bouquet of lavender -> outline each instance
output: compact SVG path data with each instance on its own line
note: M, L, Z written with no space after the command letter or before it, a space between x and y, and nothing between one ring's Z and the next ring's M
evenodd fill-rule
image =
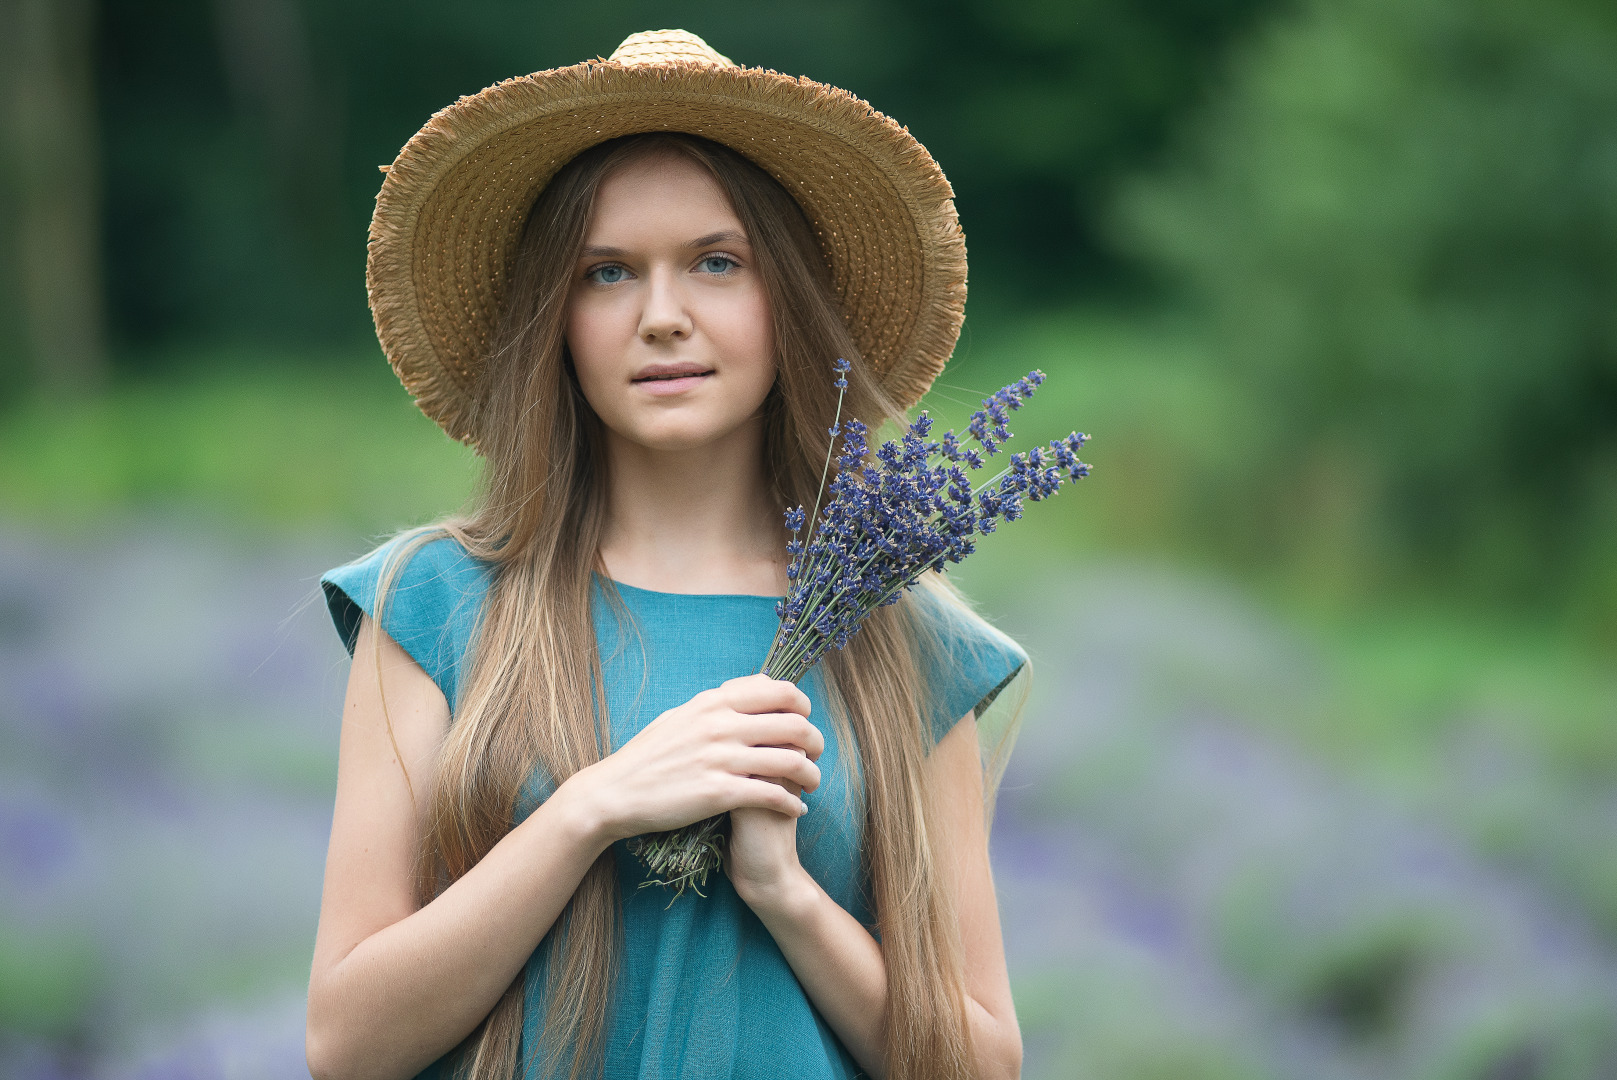
M1022 454L1011 454L1000 472L974 486L968 471L980 470L1011 436L1007 420L1046 378L1038 369L993 394L970 419L965 440L951 431L931 440L932 420L923 411L899 439L884 442L869 459L866 426L857 419L840 421L849 363L841 358L834 365L839 398L820 493L830 499L807 515L801 506L786 511L789 594L776 606L780 624L762 669L767 676L796 682L831 648L841 649L874 609L895 602L925 571L960 561L975 550L974 538L1022 515L1024 499L1038 502L1056 493L1064 480L1077 481L1090 471L1076 454L1088 437L1077 432ZM635 838L631 847L652 874L648 883L675 887L675 899L689 886L699 893L708 873L722 863L728 816L722 815L672 831ZM837 470L827 489L825 481L834 454Z

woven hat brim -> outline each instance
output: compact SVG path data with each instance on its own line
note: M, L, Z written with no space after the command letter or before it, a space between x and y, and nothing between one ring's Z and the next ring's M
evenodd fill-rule
M845 90L771 71L687 63L633 66L597 61L508 80L440 110L406 145L383 179L371 225L366 272L370 303L382 349L423 411L458 439L475 444L476 383L494 336L523 223L537 195L568 161L591 146L620 136L651 131L687 132L730 146L770 173L799 201L817 234L853 338L890 397L906 408L920 398L947 360L959 336L965 301L965 248L949 185L933 159L908 131Z

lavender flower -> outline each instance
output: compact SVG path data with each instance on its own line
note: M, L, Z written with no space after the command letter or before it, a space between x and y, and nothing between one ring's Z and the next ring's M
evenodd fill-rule
M843 649L872 610L893 603L927 571L960 561L975 550L974 538L1022 516L1024 499L1039 503L1090 472L1077 455L1088 436L1075 432L1044 447L1009 455L1002 471L975 486L968 472L980 470L1011 437L1008 415L1022 406L1046 378L1038 369L991 395L970 419L965 440L950 431L931 439L932 419L923 411L900 437L869 451L866 426L857 419L841 420L849 363L839 358L833 366L839 395L820 495L830 497L809 514L800 506L786 510L789 593L775 606L780 624L762 669L767 676L798 682L828 649ZM697 890L722 860L726 825L722 815L672 832L635 839L634 849L651 871L653 883Z

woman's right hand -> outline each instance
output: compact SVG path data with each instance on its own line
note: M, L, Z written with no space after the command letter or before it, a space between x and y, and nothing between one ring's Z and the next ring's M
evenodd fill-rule
M807 811L802 799L774 781L785 778L809 792L819 787L820 773L815 761L824 750L824 737L807 719L811 706L806 694L794 684L759 674L732 679L660 715L614 753L576 774L562 785L587 803L610 840L675 829L739 807L765 807L795 818Z

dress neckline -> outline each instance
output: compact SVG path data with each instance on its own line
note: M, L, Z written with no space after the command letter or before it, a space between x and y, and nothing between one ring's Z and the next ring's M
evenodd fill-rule
M733 601L765 601L773 604L785 598L780 595L747 594L737 593L685 593L651 590L621 582L598 573L594 575L598 583L609 583L621 593L628 594L639 594L646 597L657 598L674 598L694 600Z

